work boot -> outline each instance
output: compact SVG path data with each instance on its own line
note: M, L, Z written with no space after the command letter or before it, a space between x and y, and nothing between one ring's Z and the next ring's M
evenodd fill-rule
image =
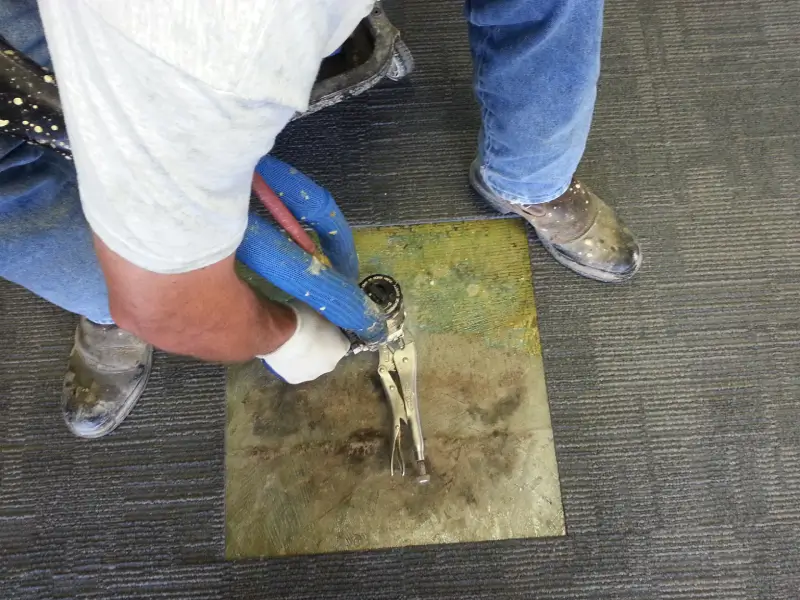
M70 357L62 394L62 410L65 421L71 432L82 438L96 438L106 435L118 426L130 412L143 392L151 371L153 348L132 334L115 326L95 324L82 316L76 331L75 341Z
M486 185L480 173L479 164L475 160L470 171L470 180L473 187L484 199L502 214L515 213L523 217L532 225L543 245L559 263L583 276L604 282L620 283L632 277L641 266L642 256L639 245L633 235L611 208L583 184L573 179L567 191L553 201L537 204L516 204L501 198Z

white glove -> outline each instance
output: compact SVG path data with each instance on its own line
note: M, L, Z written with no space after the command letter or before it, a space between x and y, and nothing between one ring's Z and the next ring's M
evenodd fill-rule
M272 353L259 357L278 375L288 383L295 384L313 380L324 374L332 371L349 350L350 342L340 329L328 321L302 302L294 300L287 304L297 315L297 330L285 343Z

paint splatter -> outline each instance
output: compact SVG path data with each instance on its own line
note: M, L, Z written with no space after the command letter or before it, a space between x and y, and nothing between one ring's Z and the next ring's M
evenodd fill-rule
M7 120L0 120L0 127L4 127L8 125L9 123L9 121Z
M17 97L13 99L13 103L18 106L23 104L23 100L21 98Z
M43 76L44 81L48 83L52 83L54 82L54 78L50 75L48 74Z
M37 125L37 126L34 127L34 131L37 133L41 133L43 132L43 128L42 127Z
M322 271L324 267L323 263L315 257L312 257L311 262L307 270L312 275L319 275Z
M52 125L51 128L51 130L56 131L59 129L57 125Z

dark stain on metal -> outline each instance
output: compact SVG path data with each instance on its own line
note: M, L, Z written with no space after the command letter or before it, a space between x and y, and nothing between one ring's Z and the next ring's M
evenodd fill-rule
M499 422L505 420L513 415L523 402L524 389L518 387L514 392L502 398L488 410L477 405L473 405L468 409L468 413L475 418L488 425L495 425Z
M362 428L353 432L344 443L337 447L336 453L346 457L349 463L358 465L364 462L366 458L380 455L383 460L388 454L388 441L387 431L381 431L376 429Z

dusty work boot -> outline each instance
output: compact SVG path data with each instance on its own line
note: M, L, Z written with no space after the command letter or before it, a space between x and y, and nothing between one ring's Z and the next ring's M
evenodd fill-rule
M85 438L96 438L106 435L118 426L130 412L143 392L151 371L153 348L132 334L114 326L98 325L82 317L76 331L75 341L70 357L62 394L62 411L67 426L75 435Z
M583 276L605 282L619 283L631 278L641 266L642 254L638 243L630 231L607 204L581 183L574 179L566 192L553 201L539 204L516 204L501 198L488 187L481 176L477 160L470 170L470 180L473 187L486 201L503 214L515 213L526 219L534 228L543 245L559 263Z

